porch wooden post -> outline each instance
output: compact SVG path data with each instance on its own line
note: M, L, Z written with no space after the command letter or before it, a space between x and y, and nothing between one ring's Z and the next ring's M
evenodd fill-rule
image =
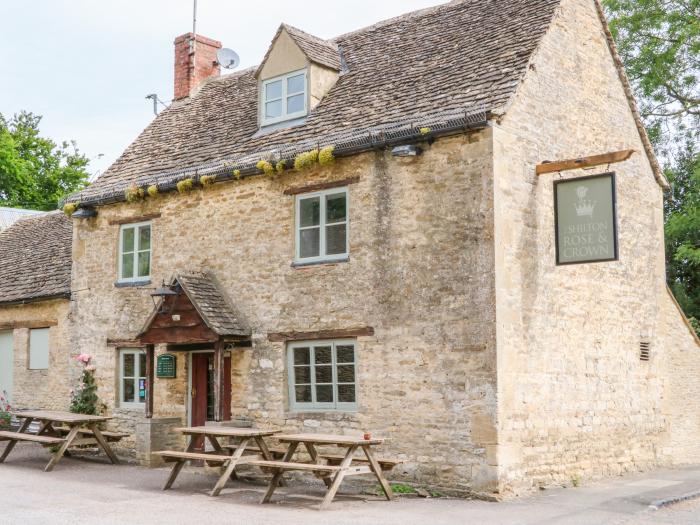
M219 422L224 420L223 414L224 406L223 400L225 384L224 379L224 343L221 338L215 343L214 362L214 403L215 421Z
M155 345L151 344L146 346L146 388L145 418L152 418L153 414L154 383L154 371Z

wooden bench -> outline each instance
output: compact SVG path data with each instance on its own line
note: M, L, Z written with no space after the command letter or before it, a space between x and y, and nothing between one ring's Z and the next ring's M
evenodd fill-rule
M8 431L0 431L0 441L22 441L39 443L43 446L49 446L61 444L65 441L64 438L45 436Z
M326 460L329 465L340 465L344 458L344 455L328 454L320 453L319 457ZM402 461L378 458L376 459L383 471L390 471ZM276 460L282 458L286 452L286 448L270 447L269 450L271 454ZM249 446L245 448L245 453L261 454L260 448ZM369 464L369 460L364 457L358 457L353 457L353 463ZM223 448L231 450L237 450L237 445L224 445Z
M109 442L117 442L124 438L128 437L130 435L116 432L102 430L101 433L104 438ZM70 432L70 428L61 426L62 427L53 427L56 431L63 434L67 434ZM87 429L80 429L79 434L83 435L94 436L94 434L91 430Z
M230 462L232 458L231 456L206 453L174 451L166 450L168 451L163 451L153 452L153 455L162 456L166 462L175 462L193 460L201 460L207 462L208 465L213 466L219 466Z
M266 468L274 469L278 471L296 470L303 471L324 472L327 476L341 469L341 466L304 463L278 461L256 460L251 460L245 464Z

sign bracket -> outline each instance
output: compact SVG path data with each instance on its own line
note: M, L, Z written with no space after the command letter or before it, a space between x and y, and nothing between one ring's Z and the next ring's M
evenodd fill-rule
M536 175L576 169L593 167L606 164L611 164L626 161L637 151L633 149L627 149L603 154L564 160L560 161L545 161L536 166Z

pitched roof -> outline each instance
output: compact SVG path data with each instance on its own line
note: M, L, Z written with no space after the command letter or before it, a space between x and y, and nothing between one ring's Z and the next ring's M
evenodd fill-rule
M249 336L251 331L247 328L224 295L217 283L210 274L202 272L190 272L176 275L174 279L178 282L209 329L220 336Z
M281 32L285 30L306 56L311 61L338 71L341 69L341 60L338 45L332 41L324 40L287 24L282 23L272 40L273 44ZM256 70L256 77L260 72L262 67L273 47L271 45L260 65Z
M70 296L72 240L72 221L61 212L51 212L19 220L0 234L0 304L6 303L27 302L45 299Z
M0 231L4 230L20 219L25 217L44 213L39 211L4 207L0 207Z
M131 184L151 184L182 175L183 170L222 164L246 156L303 142L318 143L333 133L359 134L373 127L422 118L440 112L497 111L512 97L524 74L530 57L550 23L559 0L461 0L397 17L333 39L326 47L337 44L348 68L317 107L310 112L303 124L262 134L257 133L257 84L254 68L208 80L194 96L173 103L157 117L97 181L71 199L97 204L109 196L122 201L124 190ZM319 56L320 39L302 37L300 31L292 29L296 39Z

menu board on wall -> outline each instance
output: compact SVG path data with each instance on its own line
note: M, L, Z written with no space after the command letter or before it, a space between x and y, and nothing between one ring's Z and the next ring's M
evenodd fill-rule
M617 260L618 254L616 211L615 173L604 174L559 181L554 182L555 233L556 237L556 261L558 265L598 262Z

